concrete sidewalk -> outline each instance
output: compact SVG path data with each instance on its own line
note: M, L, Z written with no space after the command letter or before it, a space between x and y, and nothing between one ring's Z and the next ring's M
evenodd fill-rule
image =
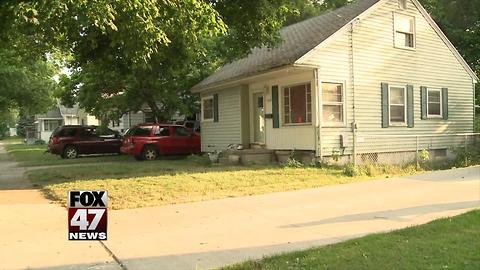
M333 243L367 234L392 230L425 223L438 218L456 215L480 206L480 166L425 174L409 177L332 186L315 189L247 197L159 207L115 211L111 212L109 223L109 239L106 244L128 269L200 269L216 267L266 255Z
M113 269L121 269L110 254L100 242L72 242L67 240L67 214L65 209L45 199L39 191L32 188L31 184L24 176L24 169L20 167L13 161L9 159L3 146L0 143L0 269Z

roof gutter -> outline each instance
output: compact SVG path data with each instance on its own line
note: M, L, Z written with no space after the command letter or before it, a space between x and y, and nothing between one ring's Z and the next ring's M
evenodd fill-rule
M191 90L192 93L199 93L203 92L220 88L223 88L249 80L256 79L266 76L272 73L284 70L284 69L295 68L295 64L288 64L257 73L253 75L252 74L244 75L234 78L209 85L201 87L193 87Z
M319 65L315 65L298 63L292 63L294 64L289 64L270 69L262 72L257 73L253 75L246 75L229 80L224 81L203 87L196 88L192 88L191 91L193 93L198 93L225 87L244 82L245 81L258 79L271 74L272 73L282 71L286 69L306 69L310 70L312 69L316 69L320 67Z

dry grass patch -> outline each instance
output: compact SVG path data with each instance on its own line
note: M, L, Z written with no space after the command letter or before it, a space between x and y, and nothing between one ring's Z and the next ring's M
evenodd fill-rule
M42 188L49 197L64 204L68 190L77 189L106 189L109 193L110 204L113 209L135 208L206 200L268 193L318 187L327 185L348 183L370 179L366 176L352 178L344 175L342 169L324 168L306 168L256 167L252 168L244 167L205 167L194 164L183 167L189 170L182 169L178 166L189 161L161 161L149 163L137 163L136 173L142 176L134 177L119 177L114 175L116 165L110 165L106 168L92 167L86 172L86 168L76 167L67 172L60 169L54 169L34 171L29 174L30 179ZM84 170L82 177L74 177L75 171ZM150 166L158 163L168 163L171 167L165 166ZM127 170L127 175L132 173L122 164L122 170ZM99 176L99 169L102 175L107 177Z

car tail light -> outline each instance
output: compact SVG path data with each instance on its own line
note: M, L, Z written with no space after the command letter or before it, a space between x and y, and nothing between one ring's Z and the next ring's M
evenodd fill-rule
M54 145L55 144L59 143L59 137L55 136L54 135L51 139L51 141Z

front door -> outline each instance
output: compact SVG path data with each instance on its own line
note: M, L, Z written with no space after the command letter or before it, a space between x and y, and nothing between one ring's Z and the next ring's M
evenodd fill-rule
M253 115L254 135L254 142L264 144L265 132L264 108L264 98L263 93L254 93L253 95L254 109Z

